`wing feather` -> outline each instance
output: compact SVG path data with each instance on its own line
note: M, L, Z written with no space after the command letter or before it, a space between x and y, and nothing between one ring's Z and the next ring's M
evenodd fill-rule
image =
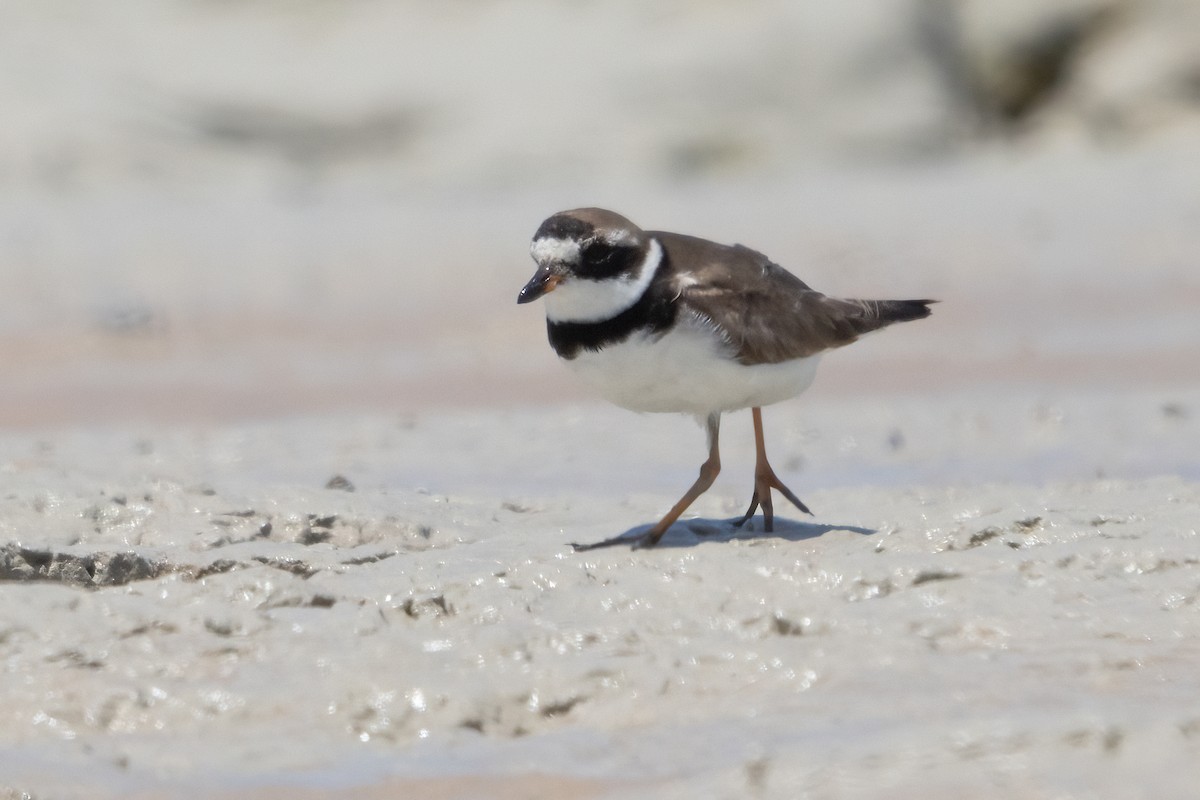
M656 232L674 266L678 302L691 313L711 322L725 337L739 361L747 365L782 362L802 358L851 343L864 334L897 322L928 317L930 300L875 301L831 298L815 290L761 253L740 245L726 246L682 235Z

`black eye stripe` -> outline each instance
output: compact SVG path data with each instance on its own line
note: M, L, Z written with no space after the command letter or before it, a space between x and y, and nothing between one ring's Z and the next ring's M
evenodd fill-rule
M599 278L617 275L629 269L638 257L638 248L628 245L614 245L602 240L594 240L585 244L581 249L580 262L576 271L583 277Z
M595 263L600 263L612 258L617 254L617 249L605 242L596 241L589 244L583 249L583 258L588 261Z

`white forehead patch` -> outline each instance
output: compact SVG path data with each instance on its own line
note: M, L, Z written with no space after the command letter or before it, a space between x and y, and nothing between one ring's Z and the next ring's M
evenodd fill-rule
M547 316L551 322L597 322L612 318L635 304L647 290L662 261L662 249L658 240L650 237L645 257L633 274L597 279L587 279L574 276L562 282L544 298Z
M530 252L534 260L540 265L555 263L575 264L579 262L580 254L580 244L577 240L545 237L534 240L531 245Z

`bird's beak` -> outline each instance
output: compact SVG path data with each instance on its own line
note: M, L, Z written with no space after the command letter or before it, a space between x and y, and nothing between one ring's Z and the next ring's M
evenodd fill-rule
M563 278L562 274L553 269L551 264L540 267L535 274L520 291L517 300L518 305L531 302L552 291L560 283Z

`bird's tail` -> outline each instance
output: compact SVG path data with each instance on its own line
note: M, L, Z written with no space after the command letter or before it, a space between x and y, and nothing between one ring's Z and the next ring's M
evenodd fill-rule
M932 313L929 306L938 301L929 299L915 300L857 301L873 312L870 315L880 322L880 327L896 323L926 318Z
M825 319L834 347L850 343L859 337L895 323L921 319L929 316L931 312L929 306L938 301L929 299L913 300L873 300L839 299L822 296L821 300L827 311Z

